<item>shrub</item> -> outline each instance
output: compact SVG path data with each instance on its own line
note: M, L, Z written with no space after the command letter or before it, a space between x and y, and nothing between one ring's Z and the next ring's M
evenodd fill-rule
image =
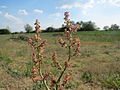
M10 34L11 32L7 29L0 29L0 34Z

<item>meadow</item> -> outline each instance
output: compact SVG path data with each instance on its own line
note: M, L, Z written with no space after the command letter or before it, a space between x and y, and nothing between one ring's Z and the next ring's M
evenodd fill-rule
M81 47L80 56L75 56L77 57L72 58L72 65L69 69L72 73L74 77L75 78L72 78L68 84L67 83L66 89L71 90L119 90L120 88L120 31L91 31L87 32L83 31L84 32L79 32L73 35L80 37L81 43ZM4 35L0 35L0 90L32 90L34 86L32 81L30 77L31 75L31 71L32 63L31 58L32 50L28 44L28 42L18 39L10 39L14 37L23 36L31 37L34 35L30 33L27 34L16 34ZM64 60L67 56L66 55L67 51L66 51L62 48L60 46L57 39L59 35L55 37L55 34L61 34L61 32L51 32L47 33L42 33L40 34L42 38L42 39L47 40L47 43L45 51L45 61L46 65L47 65L45 69L54 71L56 73L53 68L50 68L49 65L53 63L49 63L46 61L51 61L51 55L53 51L59 52L58 53L58 57L60 61Z

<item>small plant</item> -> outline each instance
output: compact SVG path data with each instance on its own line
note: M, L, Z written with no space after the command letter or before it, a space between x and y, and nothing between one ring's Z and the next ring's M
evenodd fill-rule
M72 34L77 32L77 30L79 27L79 25L72 25L70 20L69 17L70 13L69 12L65 12L65 16L64 21L65 19L65 24L66 28L64 32L65 38L65 40L61 39L63 38L61 37L58 38L58 42L60 43L61 47L62 47L68 50L68 57L66 61L65 60L63 64L59 62L58 58L57 57L57 52L53 52L52 56L52 60L55 67L56 67L56 71L59 73L56 75L54 74L56 73L43 71L43 67L45 67L44 58L45 56L44 51L46 43L46 40L41 41L43 40L40 37L39 31L40 32L41 32L40 27L38 20L36 20L35 27L35 29L36 33L34 38L35 38L34 40L31 38L30 37L28 41L31 46L32 46L33 50L32 59L33 62L32 73L31 77L34 83L35 83L35 87L43 88L44 86L46 89L47 90L63 90L65 87L67 83L71 78L72 77L72 73L68 73L67 70L71 65L71 63L70 62L72 57L77 56L79 55L80 51L80 41L78 37L77 38L73 37L73 35Z
M88 83L92 80L92 76L90 72L84 72L82 76L82 80L84 83Z
M102 83L103 86L109 88L113 88L115 90L119 90L120 88L120 74L115 74L117 75L109 76L105 77L103 82Z

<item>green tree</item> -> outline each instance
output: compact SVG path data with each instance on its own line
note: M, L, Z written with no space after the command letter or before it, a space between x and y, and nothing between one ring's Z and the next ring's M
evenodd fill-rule
M10 34L11 32L7 29L0 29L0 34Z
M73 25L77 24L73 21L71 21L69 22Z
M82 22L77 22L76 24L80 25L81 29L80 27L79 31L93 31L97 30L97 27L94 22L90 21L86 22L80 21Z
M112 24L110 28L109 29L109 30L114 31L115 30L119 30L119 25L115 24Z
M46 32L55 32L56 30L56 29L52 27L48 27L46 30Z
M109 30L109 26L105 26L104 25L103 30L108 31Z
M29 33L33 31L32 25L31 27L29 24L27 24L24 26L26 33Z

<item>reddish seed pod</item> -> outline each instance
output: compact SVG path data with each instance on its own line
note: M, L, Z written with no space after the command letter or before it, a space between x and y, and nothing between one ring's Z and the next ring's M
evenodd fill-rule
M46 40L45 40L41 42L39 46L42 47L44 47L46 44Z
M37 18L36 21L34 24L35 25L40 24L40 23Z
M30 38L29 37L28 42L29 44L33 45L34 43L34 41Z
M53 62L57 68L61 70L61 65L59 61L57 59L57 53L55 52L53 52L52 59Z
M61 45L62 47L66 47L67 45L65 41L60 37L59 36L58 41Z
M33 80L32 78L33 82L42 81L44 79L42 78L33 78Z
M44 78L42 79L46 80L49 76L50 78L51 72L46 73L44 74Z
M34 25L36 25L35 28L36 33L37 33L41 32L40 28L40 24L39 26L40 23L37 18L36 21Z
M74 26L75 29L79 29L80 27L81 26L77 24Z
M66 62L64 63L66 67L70 67L71 64L68 62Z
M70 14L70 12L66 12L64 13L65 17L68 17Z
M73 74L67 74L64 78L62 85L64 87L67 82L71 79L72 75Z
M55 76L52 75L51 80L52 85L53 84L56 84L56 80Z

